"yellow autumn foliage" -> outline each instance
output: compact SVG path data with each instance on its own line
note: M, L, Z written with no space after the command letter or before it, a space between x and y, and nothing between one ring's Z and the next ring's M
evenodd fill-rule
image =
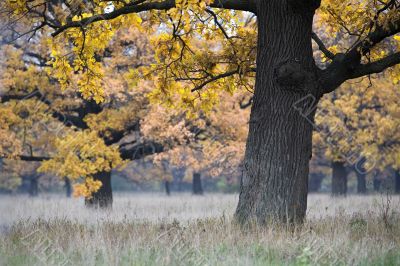
M87 199L89 199L92 197L93 193L97 192L100 188L102 184L101 181L95 180L91 177L87 177L84 182L85 183L75 184L73 186L73 196L76 197L83 197Z
M320 101L320 108L317 113L316 120L317 131L314 135L314 143L315 149L323 149L328 159L335 161L344 161L351 165L357 162L361 157L365 157L367 160L366 168L371 169L376 168L383 170L387 167L400 168L399 154L400 140L399 128L400 126L399 114L400 110L400 92L397 87L391 82L390 77L381 76L370 80L366 78L357 81L345 83L340 89L329 95L327 95Z
M80 190L75 193L80 193L83 195L96 191L100 188L98 181L93 181L93 175L99 172L106 171L110 171L114 168L121 167L124 165L124 161L120 157L118 146L109 146L105 145L104 140L100 138L95 131L78 131L76 132L72 132L63 137L56 139L55 144L56 151L50 160L48 160L42 163L38 170L42 172L49 172L61 177L67 177L74 181L84 179L83 183L76 187Z

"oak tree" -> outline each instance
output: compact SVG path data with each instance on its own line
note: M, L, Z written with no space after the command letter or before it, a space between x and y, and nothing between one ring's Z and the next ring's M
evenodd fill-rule
M221 91L233 92L238 89L251 88L255 80L253 102L244 162L239 202L236 212L237 219L244 223L254 219L261 224L271 220L295 222L302 221L306 215L308 166L311 155L313 123L316 105L322 96L335 90L347 80L381 72L389 68L395 84L399 81L399 70L396 66L400 61L399 42L397 34L400 30L399 0L378 1L372 0L247 0L175 0L153 1L149 0L119 1L84 0L80 1L6 0L0 8L9 10L9 24L15 24L21 21L30 25L30 29L16 36L40 34L44 28L51 30L53 76L57 78L65 90L70 86L71 72L78 72L81 77L75 84L84 97L100 102L106 97L102 84L105 73L100 62L96 61L96 55L105 50L115 32L124 24L158 33L153 42L156 46L156 64L135 69L132 80L152 79L155 83L151 97L173 107L209 111L218 100ZM330 51L317 35L313 34L313 27L324 27L328 38L346 38L349 45L342 50ZM316 42L329 61L322 69L316 65L313 55L312 40ZM142 23L142 16L148 18L148 22Z

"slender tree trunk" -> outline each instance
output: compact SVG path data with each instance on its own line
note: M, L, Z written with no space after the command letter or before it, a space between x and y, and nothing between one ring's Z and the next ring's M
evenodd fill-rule
M193 188L193 194L196 195L202 195L203 193L203 191L201 179L201 174L199 173L193 173L193 181L192 186L193 184L192 190Z
M165 190L167 195L169 196L170 194L170 181L166 180L165 181Z
M93 194L91 198L86 199L85 202L86 206L90 207L101 208L111 208L112 206L113 199L111 183L111 172L100 172L94 175L94 180L102 181L102 185L98 191Z
M373 180L373 187L375 192L380 192L381 184L382 183L381 179L379 179L376 175Z
M64 183L64 185L66 193L66 197L69 198L71 197L72 191L71 183L69 179L70 178L65 177L64 180L65 185Z
M357 192L360 194L366 194L367 190L366 183L366 171L364 166L365 162L365 160L364 158L358 162L354 167L354 170L356 174L357 178Z
M396 194L400 194L400 174L399 170L396 170L395 173L395 188L394 190Z
M364 173L360 173L356 171L357 179L357 193L361 194L365 194L367 193L366 180L366 174Z
M334 162L336 161L332 162L332 195L335 196L345 196L347 192L347 172L343 162Z
M174 168L172 172L173 174L173 179L175 184L177 184L177 189L180 193L182 190L182 182L185 175L185 171L187 171L183 168Z
M179 179L178 182L178 189L177 189L180 193L182 190L182 182L183 184L182 179Z
M38 181L37 177L33 176L31 176L30 179L29 194L31 197L35 197L38 196Z
M239 200L235 215L238 221L243 224L254 221L260 224L272 221L288 223L302 222L306 214L308 186L309 162L312 150L312 136L315 107L319 100L320 94L316 79L316 69L313 57L311 38L314 9L304 6L299 10L295 7L298 2L309 2L311 1L279 0L257 1L258 36L257 65L256 83L249 125L249 131L243 168Z

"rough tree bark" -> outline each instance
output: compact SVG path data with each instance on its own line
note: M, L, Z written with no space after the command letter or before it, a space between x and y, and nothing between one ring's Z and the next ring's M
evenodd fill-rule
M317 71L313 57L312 46L312 21L318 1L306 0L297 1L293 0L270 0L266 1L257 1L258 33L257 69L256 82L248 134L239 201L236 211L236 217L241 224L255 221L262 224L270 221L295 223L303 221L306 212L308 185L309 163L311 155L313 123L315 112L314 106L319 102L320 94L316 79Z
M113 199L111 183L111 172L100 172L96 174L95 174L93 178L102 182L102 185L98 191L93 194L91 198L89 198L85 199L85 202L86 206L90 207L99 208L111 208L112 206Z
M336 161L332 162L332 195L335 196L345 196L347 193L347 171L345 166L343 162L339 162Z
M194 195L202 195L203 193L203 191L201 179L201 174L199 173L193 173L192 190Z

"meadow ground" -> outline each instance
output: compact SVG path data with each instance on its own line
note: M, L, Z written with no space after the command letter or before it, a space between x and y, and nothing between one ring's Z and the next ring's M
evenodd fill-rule
M113 209L108 211L91 210L84 207L81 199L67 199L57 195L43 195L34 199L22 196L0 196L0 265L192 265L196 266L205 265L400 265L400 198L396 196L377 195L373 196L350 196L346 198L332 198L327 195L310 195L307 220L302 227L288 229L284 226L255 227L244 230L231 221L237 200L237 195L209 194L202 196L193 196L189 194L176 194L169 197L161 194L116 194Z

